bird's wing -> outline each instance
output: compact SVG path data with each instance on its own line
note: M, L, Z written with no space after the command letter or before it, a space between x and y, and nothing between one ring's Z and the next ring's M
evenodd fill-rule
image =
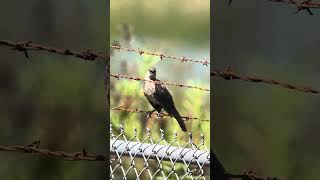
M162 105L165 111L171 115L173 114L172 110L175 108L174 105L173 99L170 93L164 85L159 83L156 83L156 91L155 96L154 96L157 101Z
M182 130L186 132L187 130L186 126L184 122L176 108L174 104L173 99L170 93L164 85L162 84L157 83L155 90L156 88L155 98L163 107L164 109L169 115L174 117L178 122Z
M161 109L159 105L160 104L156 104L153 100L154 99L150 98L150 96L145 95L145 96L154 109L158 111L159 113Z

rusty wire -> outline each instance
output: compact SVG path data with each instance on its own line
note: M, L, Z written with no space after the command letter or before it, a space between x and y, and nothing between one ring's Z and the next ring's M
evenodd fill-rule
M51 150L47 149L43 149L39 148L40 144L40 143L39 139L38 141L34 141L33 143L26 145L18 145L4 146L0 146L0 151L8 151L24 153L31 153L35 155L41 155L48 156L57 157L71 161L81 161L79 160L88 161L106 161L107 157L103 155L97 155L89 154L84 148L82 151L73 153L67 153L69 152Z
M211 91L208 89L194 86L186 85L185 85L181 83L176 83L164 82L158 81L146 80L142 78L138 77L126 76L127 75L117 74L110 74L110 76L119 80L121 78L133 80L138 81L144 81L142 82L146 81L156 83L167 85L178 86L178 87L191 88L200 90L205 91Z
M47 52L59 54L68 56L72 56L86 60L93 61L97 60L95 59L109 60L109 57L104 53L97 52L91 49L89 49L77 52L69 49L61 49L45 46L32 43L32 41L17 42L17 43L6 40L0 40L0 45L3 46L12 47L13 50L24 52L26 58L30 58L28 51L47 51Z
M160 53L147 52L139 49L127 48L116 45L111 45L111 49L112 48L129 52L134 52L140 55L145 54L149 55L156 56L160 57L160 60L163 60L165 58L182 62L188 62L199 63L205 66L211 65L209 64L211 63L207 60L202 60L204 61L199 60L195 60L190 58L186 58L185 56L181 57L179 57L167 55Z
M301 11L307 11L309 15L313 16L313 11L312 13L311 9L315 9L320 8L320 3L314 2L311 0L307 0L300 2L296 0L267 0L271 2L276 2L285 4L294 5L297 9L298 10L294 13L299 13ZM232 4L233 0L229 0L228 3L229 7Z
M311 9L320 8L320 3L312 2L312 0L306 0L302 2L298 2L295 0L270 0L268 1L282 3L291 5L295 5L297 9L296 13L297 13L304 10L308 12L308 14L312 16L313 15L314 15L312 11L311 10Z
M118 111L122 111L132 113L143 113L147 114L149 112L147 111L136 109L132 109L126 108L122 106L118 106L120 107L115 107L110 110ZM205 121L209 122L211 120L205 119L201 119L196 117L182 116L181 118L185 120L183 121L196 120ZM171 116L165 113L160 113L161 116L164 116L171 117ZM150 115L155 114L157 113L154 112Z
M230 174L228 173L224 175L228 177L229 178L235 179L250 180L279 180L279 178L273 177L264 177L256 175L257 174L252 171L246 171L245 173L241 174Z
M223 71L219 70L216 69L211 72L210 73L211 76L215 76L220 77L226 80L240 80L250 82L259 83L263 83L280 86L284 88L295 90L303 92L314 93L319 93L319 91L311 88L309 87L305 87L292 85L287 83L275 80L269 79L264 79L251 76L241 76L237 74L236 75L230 67Z
M311 0L307 0L300 2L299 2L296 0L267 0L271 2L281 3L289 5L294 5L296 7L297 11L294 13L299 13L301 11L307 11L309 15L313 16L314 15L311 9L315 9L320 8L320 3L314 2ZM233 0L229 0L228 3L229 7L232 4Z

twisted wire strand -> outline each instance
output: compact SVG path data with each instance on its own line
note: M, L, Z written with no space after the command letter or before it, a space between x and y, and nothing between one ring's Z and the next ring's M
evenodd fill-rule
M165 58L182 62L189 62L198 63L203 65L206 66L210 65L210 62L207 60L202 60L204 61L199 60L195 60L190 58L184 57L186 56L180 57L167 55L160 53L148 52L143 50L131 48L122 47L118 45L111 45L111 48L128 52L133 52L138 54L141 55L145 54L153 56L158 56L162 61Z
M296 0L269 0L270 2L281 3L290 5L294 5L296 8L297 9L295 13L299 13L301 11L307 11L309 15L313 16L314 14L311 10L311 9L315 9L320 8L320 3L313 2L312 0L307 0L300 2L299 2Z
M276 85L285 88L295 90L303 92L312 93L319 93L319 91L309 87L298 86L283 82L276 80L270 79L266 79L250 76L241 76L235 73L229 68L227 68L227 69L223 71L215 69L210 74L211 76L215 76L220 77L226 80L239 80L256 83L264 83L272 85Z
M110 74L110 76L119 80L121 78L133 80L138 81L149 82L162 84L167 85L175 86L179 87L195 89L204 91L208 91L209 92L210 90L206 88L198 87L197 86L185 85L181 83L177 83L165 82L158 81L146 80L142 78L138 77L128 76L120 74Z
M311 0L305 0L301 2L302 1L294 0L268 0L268 1L276 3L280 3L288 5L293 5L297 9L295 13L296 14L302 11L307 11L307 13L311 16L315 15L314 14L311 9L316 9L320 8L320 3L314 2ZM230 6L232 4L233 0L228 0L228 5Z
M228 173L224 176L234 179L251 180L280 180L279 178L275 177L268 177L258 176L255 172L251 171L246 171L245 173L241 174L232 174Z
M15 145L5 146L1 145L0 147L0 151L7 151L25 153L31 153L35 155L40 155L56 157L64 159L71 161L78 161L82 160L87 161L106 161L107 157L104 155L99 155L89 154L84 148L82 151L73 153L69 153L64 151L58 151L47 149L39 148L40 144L39 140L27 145Z
M147 111L137 109L133 109L125 108L122 106L118 106L120 107L115 107L110 110L118 111L122 111L132 113L143 113L147 114L149 112ZM201 119L196 117L182 116L181 118L185 120L183 121L196 120L205 121L209 122L211 120L205 119ZM171 116L165 113L160 113L162 117L163 116L171 117ZM154 111L152 114L156 114Z
M28 41L18 42L16 43L11 41L5 40L0 40L0 45L3 46L12 47L12 51L13 50L24 52L26 58L29 58L30 56L28 52L29 51L46 51L52 53L69 56L73 56L85 60L94 61L98 59L107 60L111 59L105 54L106 53L97 52L91 49L87 49L79 52L71 50L67 48L63 49L46 46L41 45L33 43L32 41Z

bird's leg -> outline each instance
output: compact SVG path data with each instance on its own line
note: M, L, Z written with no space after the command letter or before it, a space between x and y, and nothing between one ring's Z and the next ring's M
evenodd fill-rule
M155 109L151 111L147 111L147 118L150 118L152 114L156 109Z
M163 113L164 109L161 109L159 113L159 110L157 114L157 119L161 119L163 116L162 111Z
M157 119L161 119L162 115L162 114L158 112L157 115Z

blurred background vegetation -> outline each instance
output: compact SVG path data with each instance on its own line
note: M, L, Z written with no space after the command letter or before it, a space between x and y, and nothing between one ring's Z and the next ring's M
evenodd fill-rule
M216 153L229 171L234 172L242 172L246 169L251 169L262 175L276 176L284 180L309 180L320 179L319 169L320 165L320 144L318 138L320 134L320 117L319 110L320 102L319 95L299 92L285 89L274 86L236 81L226 81L213 77L214 83L214 129L214 138ZM320 29L319 22L319 10L314 10L315 16L311 16L305 11L295 14L296 8L284 4L252 0L239 1L235 0L229 8L226 1L214 1L214 34L213 38L214 46L215 68L225 68L231 65L236 73L279 80L298 85L309 85L314 88L320 89L319 82L319 46L320 38L318 34Z
M0 145L28 144L36 140L42 141L39 147L60 150L64 150L68 152L78 152L84 148L89 152L101 154L106 153L106 108L104 100L103 73L103 62L87 62L74 58L51 54L43 52L28 52L32 58L28 59L21 53L2 47L0 51L0 139ZM72 0L68 1L56 0L40 0L24 1L12 0L1 2L0 13L0 39L5 39L16 41L32 40L36 43L61 48L69 48L75 50L81 50L90 48L100 51L106 51L108 33L107 29L106 2L102 1ZM1 179L31 180L36 179L60 180L65 179L102 179L106 177L104 163L90 162L74 162L28 154L0 152L0 173Z
M181 57L183 56L199 60L209 60L210 40L210 1L194 1L176 0L156 1L138 0L134 1L126 0L111 1L111 15L110 32L111 30L110 42L125 47L139 48L149 52L154 52ZM163 81L181 83L208 88L210 85L209 67L199 64L178 62L165 59L161 61L159 57L144 55L140 55L128 52L114 50L111 59L111 73L139 77L144 77L148 68L153 67L157 68L157 78ZM146 128L151 129L151 133L154 140L158 140L160 136L160 128L164 129L167 141L170 142L173 138L174 132L178 132L178 138L181 145L187 143L188 139L188 135L181 130L176 120L168 117L158 120L154 118L147 119L145 114L111 111L111 123L115 129L119 131L120 124L124 125L126 137L133 137L133 129L137 128L140 140L146 137ZM186 116L197 117L203 119L210 119L210 93L198 90L165 85L171 93L176 106L181 115ZM117 79L111 78L110 97L111 108L122 106L131 109L138 109L148 111L153 109L143 94L142 82L122 79ZM192 132L196 143L200 145L200 134L204 134L206 141L206 145L209 149L210 137L210 122L195 120L190 120L186 122L188 131ZM143 163L137 165L143 167Z

